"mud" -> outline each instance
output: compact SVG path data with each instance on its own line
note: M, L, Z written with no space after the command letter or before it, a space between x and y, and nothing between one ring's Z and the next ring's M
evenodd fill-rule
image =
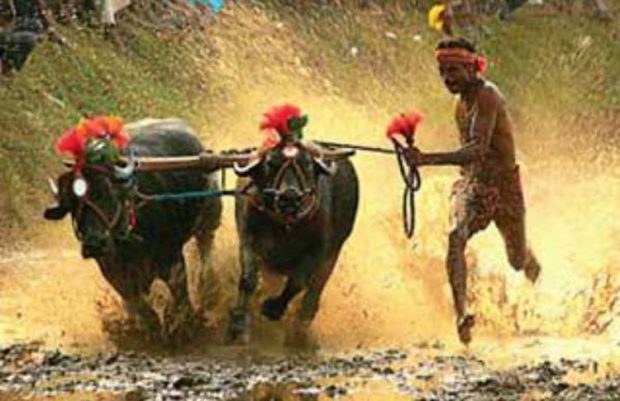
M557 361L545 361L503 369L496 369L484 360L472 355L459 355L433 348L415 348L407 351L395 349L349 355L329 356L314 354L260 355L245 349L228 349L225 355L148 356L144 354L109 352L86 357L43 349L37 344L22 344L0 348L0 399L44 399L121 400L325 400L334 398L345 400L398 400L403 399L432 400L620 400L620 375L602 374L598 361L592 360L561 359Z
M486 288L502 289L506 281L476 281L473 287L488 302L478 307L481 317L487 317L468 350L456 345L451 320L440 314L416 312L433 299L445 298L437 290L419 302L395 302L391 295L407 289L405 276L390 276L390 280L336 280L311 331L318 339L320 351L312 353L288 349L283 346L281 327L257 320L257 326L270 324L263 334L264 339L255 338L250 346L241 348L223 346L219 335L225 327L225 320L217 321L210 334L198 339L174 354L144 340L140 333L130 333L121 305L92 262L79 260L74 242L65 246L53 246L54 252L43 251L23 253L0 261L0 401L45 400L66 401L175 400L321 400L338 399L350 401L451 400L620 400L620 349L615 330L566 332L549 330L530 338L523 330L505 333L494 322L527 323L531 318L510 315L504 300ZM588 305L588 326L613 328L617 323L615 308L616 282L602 279L590 292L599 296L595 299L586 294L578 299ZM573 320L541 316L542 327L567 327L577 317L581 321L583 315L567 303L566 312ZM358 289L362 284L378 291L375 298ZM359 264L347 265L345 257L344 269L364 267ZM544 310L546 303L538 302L531 305ZM497 317L487 304L499 308ZM352 298L358 308L350 308ZM408 293L419 296L412 288Z

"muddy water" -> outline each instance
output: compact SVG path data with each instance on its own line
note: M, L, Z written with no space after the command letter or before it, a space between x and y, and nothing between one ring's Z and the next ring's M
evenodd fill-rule
M75 251L58 251L52 254L48 251L24 255L15 255L0 261L0 341L5 344L14 342L35 341L50 347L63 347L68 349L97 351L110 348L103 333L99 310L102 304L110 294L97 269L90 263L82 261L75 255Z
M223 347L221 337L226 321L225 309L234 297L236 242L231 218L225 218L217 237L214 256L215 272L220 279L220 298L211 306L212 330L176 355L145 343L134 333L118 336L125 318L118 297L111 291L92 262L81 260L69 226L53 227L49 241L38 248L1 257L0 266L0 399L107 400L171 399L268 400L394 400L409 399L536 400L541 399L616 400L620 356L617 296L620 288L615 268L619 259L614 227L614 199L620 199L615 178L603 175L577 180L569 187L559 171L531 168L525 176L546 178L528 182L531 238L545 266L540 283L532 287L506 265L498 237L488 233L473 241L469 257L472 268L471 302L480 319L471 348L463 349L454 339L450 299L443 269L444 232L440 230L448 208L445 195L452 176L426 174L419 204L418 234L413 244L402 239L396 194L366 192L359 223L326 290L320 313L311 329L321 348L319 353L299 355L283 346L284 333L280 326L259 321L254 342L245 349ZM388 180L389 171L373 171L365 155L358 160L363 181Z
M69 226L46 225L50 241L28 251L0 258L0 370L0 399L103 400L174 399L302 400L339 398L344 400L459 399L537 400L541 399L620 400L616 387L620 358L619 335L620 254L617 246L620 192L620 174L609 172L566 176L561 164L523 165L530 239L544 266L540 282L533 287L507 265L501 240L493 228L473 240L468 254L471 270L470 302L478 317L472 345L466 350L455 341L450 295L444 269L449 189L454 173L424 171L424 187L418 198L418 229L414 242L405 241L400 225L400 183L392 160L360 155L355 159L363 186L360 214L355 230L326 289L319 314L311 330L322 350L317 354L297 356L283 346L284 333L281 326L259 320L251 347L240 349L222 347L221 335L226 325L226 310L233 300L237 265L231 202L226 200L223 224L217 235L214 253L214 275L219 284L218 295L209 305L211 331L176 355L146 343L133 333L122 335L124 317L119 299L102 279L94 263L81 260ZM348 132L363 131L364 113L359 111L359 122L336 128ZM347 107L327 99L336 111ZM189 280L201 282L193 273Z
M256 343L248 347L224 347L217 338L203 338L180 352L172 353L160 348L148 350L135 346L131 350L111 336L108 323L122 318L120 303L101 278L93 263L81 260L74 250L68 248L64 251L41 251L4 258L0 267L2 282L0 301L0 400L147 400L326 400L335 398L354 401L396 401L408 399L435 400L533 400L546 399L609 400L620 399L617 370L620 359L620 344L606 337L496 336L490 337L480 334L469 349L454 345L448 337L429 341L415 342L393 349L386 349L380 345L338 351L327 347L322 351L303 351L286 348L273 339L270 344Z

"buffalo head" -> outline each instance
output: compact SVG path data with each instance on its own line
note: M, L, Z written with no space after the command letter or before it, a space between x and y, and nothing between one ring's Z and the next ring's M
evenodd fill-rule
M105 163L86 163L78 168L73 164L72 170L63 174L55 181L50 179L50 186L57 203L45 210L44 217L49 220L59 220L70 214L72 220L75 233L82 246L82 255L86 258L95 258L104 256L114 251L116 241L128 239L133 224L132 195L135 186L134 173L136 166L136 161L132 154L124 165Z
M352 152L348 150L337 150L323 149L311 143L305 143L299 140L285 138L282 142L271 148L262 150L248 157L245 161L234 164L234 172L241 177L248 177L251 181L251 186L255 188L252 195L261 207L276 215L284 221L289 223L299 221L312 212L318 204L319 190L319 176L324 175L333 175L337 169L337 161L350 156Z

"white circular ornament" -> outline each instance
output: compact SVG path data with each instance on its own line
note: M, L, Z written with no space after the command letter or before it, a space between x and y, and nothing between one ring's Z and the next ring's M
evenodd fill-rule
M290 145L285 147L284 146L283 152L282 150L284 156L287 158L291 159L296 157L298 155L299 151L299 150L296 146L292 146Z
M72 188L74 194L80 198L85 196L88 190L88 185L87 181L83 178L82 177L78 177L73 181Z

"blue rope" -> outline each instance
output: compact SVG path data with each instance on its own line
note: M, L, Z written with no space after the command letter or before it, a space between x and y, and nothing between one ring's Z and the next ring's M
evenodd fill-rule
M220 197L224 195L230 194L230 191L212 190L208 190L206 191L193 191L177 193L169 193L157 194L149 195L141 194L142 197L149 201L182 201L192 199L209 198Z

